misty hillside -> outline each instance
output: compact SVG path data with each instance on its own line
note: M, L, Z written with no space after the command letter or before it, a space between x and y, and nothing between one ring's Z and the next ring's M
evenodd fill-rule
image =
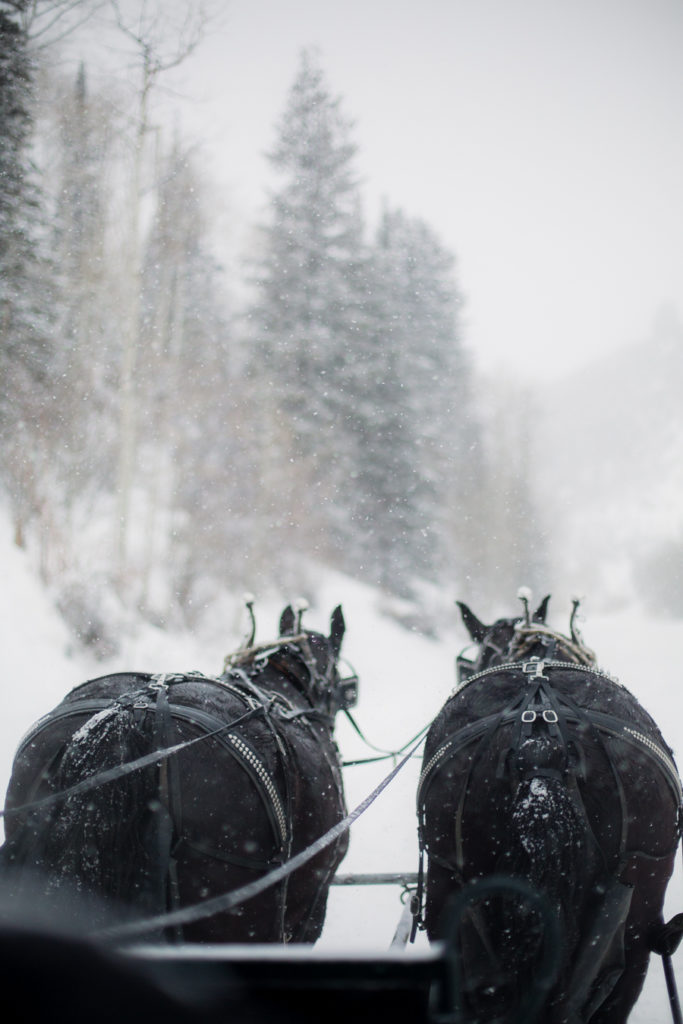
M609 601L631 598L634 589L646 589L645 597L669 612L679 612L673 593L668 603L649 592L672 589L656 570L661 561L671 573L671 557L680 542L683 507L683 329L673 316L661 315L648 338L601 359L568 378L553 383L536 398L540 415L534 432L536 489L544 520L551 537L555 564L570 585L602 590Z

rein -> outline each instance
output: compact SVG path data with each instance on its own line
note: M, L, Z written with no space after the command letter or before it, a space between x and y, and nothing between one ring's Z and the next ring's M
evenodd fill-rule
M307 848L261 878L238 889L169 913L105 929L97 934L105 938L120 939L138 936L157 929L189 924L231 909L246 902L286 878L309 861L350 829L351 825L369 808L410 760L420 746L421 739L364 800L351 812Z
M324 671L320 671L311 647L309 633L299 633L294 635L283 635L275 642L243 648L225 658L223 678L237 675L249 684L245 669L252 665L256 674L270 667L289 680L311 706L311 712L301 711L297 715L316 714L325 719L332 729L336 710L346 710L357 702L358 675L352 667L350 677L339 678L337 664L339 660L328 641L328 657ZM307 679L302 678L292 660L301 665L307 674ZM323 713L318 706L325 697L328 710ZM291 660L286 657L290 654L295 657Z
M344 713L355 731L360 738L369 748L378 752L380 756L376 757L360 759L342 762L342 767L349 767L378 762L390 759L396 760L408 747L417 740L422 738L428 731L431 725L431 721L426 725L398 749L393 751L388 751L373 744L367 739L348 709L344 709Z

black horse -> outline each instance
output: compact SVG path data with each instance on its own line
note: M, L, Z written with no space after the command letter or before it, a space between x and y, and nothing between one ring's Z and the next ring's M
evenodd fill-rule
M418 794L419 840L428 857L424 925L431 940L457 929L464 1003L476 1021L509 1021L538 979L539 964L546 954L549 930L538 907L519 893L519 886L541 896L552 917L555 965L537 1009L544 1024L623 1024L641 991L656 936L662 933L662 907L679 837L681 786L672 755L654 721L627 689L599 668L574 627L576 601L569 638L545 626L548 597L532 617L524 595L525 615L486 626L462 603L462 617L480 653L472 664L460 659L460 683L431 726L427 739ZM460 923L449 921L447 906L455 900ZM506 896L504 879L514 880Z
M356 679L341 680L337 665L345 624L340 606L332 613L330 636L303 630L290 605L282 613L279 638L272 644L246 647L226 659L225 673L215 679L198 673L163 675L120 673L88 681L72 690L60 705L33 726L16 753L5 805L6 842L1 852L8 887L29 886L29 896L55 900L64 891L94 900L107 911L105 921L145 919L200 903L258 879L308 847L346 815L339 756L333 737L335 713L356 701ZM330 882L347 849L348 837L344 832L303 867L240 906L193 921L181 929L161 929L146 937L195 942L314 942L322 931ZM99 915L89 914L94 929Z

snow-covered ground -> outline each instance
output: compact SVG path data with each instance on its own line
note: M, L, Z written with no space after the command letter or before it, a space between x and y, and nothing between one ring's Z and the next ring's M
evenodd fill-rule
M0 666L2 670L2 712L0 716L0 788L4 793L16 744L30 724L57 703L72 686L90 677L123 668L156 671L196 669L212 674L220 671L224 655L238 646L243 636L207 624L201 635L169 634L147 627L138 629L117 658L99 663L77 650L45 591L28 567L25 556L12 545L9 526L0 508ZM354 716L372 744L389 749L400 747L436 714L454 684L454 657L466 639L453 614L453 633L436 641L406 629L381 613L381 599L374 590L333 573L321 581L316 606L307 613L307 625L326 631L333 606L342 602L348 627L343 652L360 676L360 700ZM679 690L683 621L648 621L636 608L607 617L592 618L588 604L583 630L587 643L597 651L602 666L620 677L658 721L670 745L683 763L683 696ZM414 800L419 763L414 759L355 825L343 872L416 871L417 863ZM334 887L331 892L327 921L320 946L329 949L385 950L388 946L402 911L396 887ZM653 959L645 990L631 1018L632 1024L662 1024L670 1018L661 965ZM391 761L345 769L347 804L353 809L391 769ZM274 638L281 606L297 595L284 595L279 605L257 602L258 639ZM337 733L342 755L347 759L373 755L341 715ZM550 622L565 630L570 603L568 595L556 594L551 605ZM683 909L683 884L678 868L669 889L667 916ZM674 961L683 982L683 954ZM486 619L488 610L475 609Z

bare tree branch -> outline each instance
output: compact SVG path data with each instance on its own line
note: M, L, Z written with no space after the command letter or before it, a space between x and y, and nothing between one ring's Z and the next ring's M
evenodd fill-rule
M21 14L21 23L28 36L34 50L41 50L60 42L79 29L101 11L106 8L107 0L19 0L13 5Z
M172 10L158 0L141 0L134 15L124 10L126 5L120 0L109 0L118 28L135 46L145 59L147 71L153 79L163 72L178 66L195 51L205 34L208 23L212 18L211 5L204 0L197 0L193 3L183 4Z

